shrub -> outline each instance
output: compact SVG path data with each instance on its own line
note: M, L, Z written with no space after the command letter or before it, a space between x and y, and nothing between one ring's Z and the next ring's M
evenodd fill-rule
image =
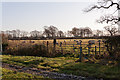
M7 46L8 46L8 43L2 43L2 47L3 53L5 51Z
M1 40L0 41L2 41L2 47L3 53L8 45L8 36L6 34L2 33L0 34Z
M42 56L46 57L47 55L47 51L45 46L43 45L34 45L30 47L26 46L28 47L21 47L17 49L13 50L11 50L11 49L6 52L9 53L12 55L26 56Z
M106 38L105 45L106 43L107 50L109 54L111 60L115 60L118 61L119 65L120 63L120 36L113 36Z
M56 52L52 46L47 47L50 49L46 49L48 48L44 45L42 45L38 44L40 45L34 44L36 45L28 46L20 46L16 48L10 48L5 51L4 50L4 54L7 54L21 56L36 56L49 57L56 57L61 56L60 53L56 53Z

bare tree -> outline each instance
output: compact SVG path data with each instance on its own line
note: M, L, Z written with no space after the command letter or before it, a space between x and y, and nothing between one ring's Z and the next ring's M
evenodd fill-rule
M113 25L118 23L119 21L118 16L114 16L110 14L106 14L108 15L104 15L99 18L101 19L95 20L99 23L104 23L104 22L108 24L109 23Z
M84 37L84 28L80 28L79 31L80 37Z
M114 6L115 6L115 10L114 8L115 12L113 13L101 16L99 20L97 20L97 22L102 23L104 22L114 24L118 24L119 25L120 20L120 16L115 16L114 13L120 10L120 3L119 5L120 1L116 2L115 0L99 0L97 3L88 8L89 9L84 10L85 12L89 12L95 9L103 9L101 8L105 9L109 9Z
M21 31L21 35L20 33L21 37L27 37L28 33L27 31Z
M47 28L49 29L52 36L52 38L56 37L58 31L57 27L53 26L51 26Z
M47 27L49 26L44 26L44 33L43 34L47 35L45 36L50 38L51 36L52 38L56 37L58 31L57 27L53 26Z
M20 37L21 32L18 28L17 30L7 31L6 30L7 35L8 33L10 37L11 36L15 38L18 37Z
M116 27L114 26L106 26L104 27L106 31L107 30L110 34L111 36L116 35L114 34L118 32L118 31Z
M51 33L50 32L50 31L47 26L44 26L44 30L43 34L48 38L50 38Z
M63 37L64 35L63 31L59 30L61 31L58 31L58 37Z
M30 32L31 36L32 37L36 37L37 38L42 36L42 33L39 31L35 30Z
M16 36L17 32L16 30L12 30L11 33L13 38L17 37L17 34Z
M18 28L16 31L16 37L20 37L20 34L21 32Z
M103 36L103 31L99 30L96 30L95 32L95 36Z
M113 14L118 11L119 12L120 11L120 1L118 0L117 2L116 0L99 0L98 2L85 10L84 10L85 12L89 12L95 9L102 9L103 8L103 9L106 9L109 10L111 8L114 7L114 9L113 10L115 11L112 13L107 14L100 17L100 19L97 20L98 23L104 23L104 22L108 24L109 22L111 25L114 25L117 24L118 25L118 34L117 35L120 35L119 33L120 33L120 16L119 15L116 16L116 15ZM119 14L119 13L118 14Z
M100 0L102 1L99 0L97 3L97 4L92 5L92 6L85 10L83 11L87 12L92 11L94 9L102 9L100 8L108 9L113 6L116 5L116 10L120 10L120 6L119 3L115 2L115 0Z
M8 39L12 38L11 31L7 30L4 32L8 35Z
M78 37L79 35L79 28L74 27L73 29L72 27L72 31L71 31L74 37Z
M72 37L72 31L67 31L67 37Z
M92 36L92 31L89 27L85 27L87 28L84 28L84 36L87 35L85 36L90 37L91 34Z

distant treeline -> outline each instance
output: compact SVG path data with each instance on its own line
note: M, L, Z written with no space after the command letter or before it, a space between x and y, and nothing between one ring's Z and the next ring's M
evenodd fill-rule
M113 27L112 26L112 30L110 26L106 28L105 26L106 31L99 30L95 30L97 31L90 29L92 28L86 27L82 28L78 28L76 27L72 28L72 30L65 32L62 31L57 28L58 27L52 26L44 26L44 31L40 31L36 30L30 32L24 31L18 30L20 29L15 30L11 30L1 31L0 35L1 33L4 37L5 36L10 40L39 40L54 39L96 39L100 38L100 39L105 37L106 36L114 36L117 31L116 31L117 29Z

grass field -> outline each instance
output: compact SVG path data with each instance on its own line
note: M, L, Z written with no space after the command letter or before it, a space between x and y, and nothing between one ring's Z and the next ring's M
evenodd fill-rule
M17 45L22 45L23 44L27 46L28 45L40 44L44 44L45 42L45 45L47 41L51 44L53 44L53 40L9 40L8 42L11 47L15 47ZM95 40L95 42L98 46L98 42L97 41L102 39L58 39L56 40L58 44L59 43L62 42L63 44L67 43L65 44L77 44L74 40L78 41L81 40L82 42L82 44L88 44L88 41L91 40ZM31 41L34 41L34 43L31 43Z
M42 57L26 56L17 56L7 55L3 55L3 63L5 63L17 65L31 67L45 70L50 71L52 71L62 73L72 74L77 75L89 77L104 78L110 78L119 79L120 77L120 71L119 66L105 65L89 63L85 63L75 62L78 58L68 57L62 57L50 58Z
M3 57L2 62L10 64L18 65L22 66L33 67L40 68L45 70L54 71L58 71L60 67L66 64L76 62L74 61L78 59L79 58L74 58L68 57L64 58L66 57L61 57L51 58L41 57L27 56L15 56L7 55L3 55Z
M30 79L28 80L37 79L44 80L44 77L40 76L38 76L26 73L14 71L7 69L3 68L2 71L2 80L11 80L24 79ZM46 80L47 80L47 79L46 78Z

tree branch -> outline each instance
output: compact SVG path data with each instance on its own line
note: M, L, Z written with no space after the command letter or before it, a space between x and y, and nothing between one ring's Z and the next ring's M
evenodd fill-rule
M101 4L101 5L94 5L88 9L83 11L88 12L92 11L92 10L97 8L98 9L104 8L104 9L109 9L110 7L114 6L115 4L117 7L116 8L117 8L117 10L120 10L120 7L118 3L115 3L112 0L107 0L107 1L104 0L104 2L103 3L107 3L104 6ZM108 6L106 6L108 4L108 2L112 2ZM102 2L101 2L102 3Z
M119 22L119 18L117 16L107 15L103 15L105 16L101 16L99 20L96 21L99 23L103 23L103 22L107 23L107 24L111 22L113 24L115 24Z

